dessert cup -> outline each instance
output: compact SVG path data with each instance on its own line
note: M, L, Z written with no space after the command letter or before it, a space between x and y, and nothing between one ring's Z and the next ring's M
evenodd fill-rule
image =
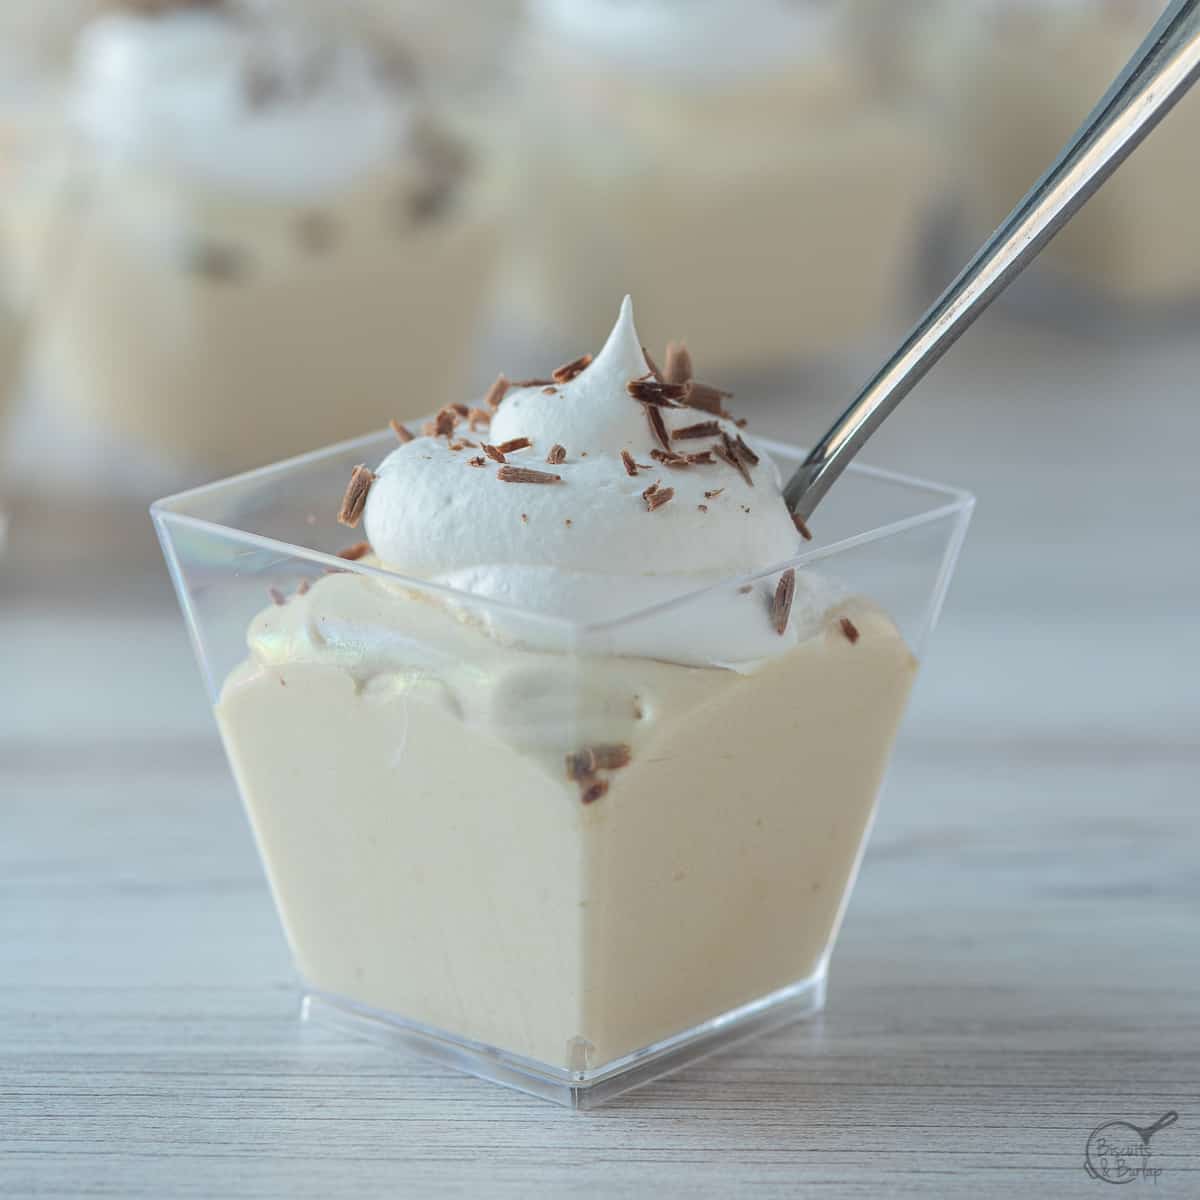
M821 508L817 539L791 560L652 607L579 624L336 556L346 534L313 510L312 497L337 494L354 464L377 460L396 444L389 433L362 438L158 502L152 512L306 997L302 1012L562 1104L586 1109L738 1038L821 1010L829 957L874 813L876 796L918 661L941 607L973 505L964 492L855 466ZM703 629L717 611L768 604L785 569L796 569L795 647L749 671L679 665L679 654L654 655L663 638ZM800 460L800 450L760 442L785 472Z
M460 211L412 223L406 205L412 181L390 171L318 205L249 202L127 170L91 172L86 166L82 193L61 180L27 206L14 224L21 245L38 251L30 273L38 316L37 367L49 393L62 397L87 419L183 466L234 470L261 464L280 449L295 454L372 427L382 409L407 419L460 392L493 247L491 224L483 216Z
M947 44L940 74L946 91L944 104L962 176L964 234L973 245L985 238L1034 182L1126 62L1164 7L1158 0L1123 0L1119 3L1018 0L962 5L947 22ZM1038 265L1039 278L1055 287L1123 307L1135 305L1159 308L1200 299L1200 245L1194 235L1194 194L1200 171L1194 147L1200 134L1200 96L1185 99L1157 133L1045 250Z
M695 31L709 20L677 5L544 0L523 57L528 63L520 138L508 157L514 168L505 294L530 325L567 345L590 344L608 326L610 297L626 289L638 297L640 326L650 345L681 332L705 350L705 367L726 375L835 357L888 326L915 274L922 235L942 193L939 153L921 102L905 80L887 76L851 22L768 0L715 20L713 45L698 42ZM624 21L631 12L627 38L586 43L589 13L601 24ZM756 34L742 51L743 32L765 12L786 31L777 45ZM636 14L658 13L642 27Z
M281 6L264 5L257 25L231 4L152 15L111 14L83 32L70 122L22 176L5 209L5 235L37 316L36 367L45 392L103 428L192 473L195 469L240 470L371 429L384 411L412 417L459 395L494 249L493 221L477 188L477 160L446 130L424 96L375 46L354 40L340 24L310 28Z

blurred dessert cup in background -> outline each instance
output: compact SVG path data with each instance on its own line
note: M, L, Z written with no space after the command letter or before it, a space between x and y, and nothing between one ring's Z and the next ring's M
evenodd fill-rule
M38 319L38 383L105 426L180 464L232 471L364 432L390 414L402 418L433 410L461 392L470 363L468 350L494 251L494 225L476 187L475 156L443 128L418 84L409 55L391 44L359 37L334 9L323 22L307 6L265 2L115 2L79 32L71 91L60 137L24 172L6 213L5 232Z
M937 150L924 115L899 72L879 70L880 56L854 3L762 0L736 5L707 0L687 6L665 0L534 0L518 73L523 82L521 137L510 155L514 191L510 297L536 325L560 334L564 344L590 344L604 330L612 293L627 289L638 294L643 334L655 345L681 330L706 349L706 360L717 372L823 358L850 348L886 324L907 283L925 221L941 193Z
M73 33L86 12L94 8L94 0L4 0L0 5L0 214L4 209L27 163L57 119ZM0 239L0 461L9 416L13 408L20 378L28 329L28 292L19 286L5 246Z
M934 74L938 75L961 179L964 235L973 245L988 234L1035 181L1132 54L1164 7L1163 0L970 0L947 9ZM1196 187L1200 177L1200 97L1189 97L1138 152L1129 167L1110 181L1045 251L1038 266L1043 278L1053 277L1080 292L1123 305L1165 305L1200 297L1200 240L1195 236Z

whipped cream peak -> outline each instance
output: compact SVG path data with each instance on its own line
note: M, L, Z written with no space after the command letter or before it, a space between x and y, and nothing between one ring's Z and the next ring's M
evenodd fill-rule
M512 389L505 395L486 434L469 433L464 426L450 435L418 437L397 447L379 466L364 511L365 534L384 566L531 612L589 625L619 618L785 562L797 553L801 541L783 499L779 472L764 451L749 442L741 468L713 454L710 460L686 465L661 458L709 451L743 435L731 419L691 407L655 406L671 448L665 450L651 423L651 408L631 396L628 384L651 375L626 298L611 336L591 364L569 381ZM713 589L703 600L613 631L604 645L608 653L632 653L696 665L735 665L769 658L795 644L795 629L780 637L771 625L769 606L732 586ZM501 446L528 438L530 446L507 452L504 468L461 439ZM542 632L498 617L490 618L499 634L537 643ZM506 466L557 475L556 482L505 481ZM647 489L672 492L665 504L647 501ZM562 461L546 462L556 445L566 450Z
M91 21L78 38L73 108L77 125L99 152L119 161L172 170L203 184L272 197L308 200L341 187L396 158L410 125L410 113L370 47L333 29L299 20L278 3L262 0L258 3L189 4L144 11L112 11Z
M496 444L519 436L532 436L529 429L536 429L549 445L560 444L587 450L590 455L599 451L619 454L622 449L645 448L648 424L640 405L633 403L625 390L628 382L647 375L650 371L634 323L631 297L625 296L617 321L605 344L588 367L567 384L557 385L551 394L540 386L511 390L495 414L490 431L490 440Z
M723 0L535 0L531 10L535 29L545 38L570 52L579 62L637 74L651 72L654 78L675 83L712 84L825 54L837 43L844 17L836 0L743 0L736 4Z

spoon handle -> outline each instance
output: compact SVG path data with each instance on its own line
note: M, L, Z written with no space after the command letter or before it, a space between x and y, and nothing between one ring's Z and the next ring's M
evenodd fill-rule
M806 519L863 444L981 313L1033 259L1152 130L1200 76L1200 0L1173 0L1141 47L1057 159L937 301L790 478L784 495L791 512Z
M1175 1123L1178 1119L1178 1113L1172 1110L1166 1113L1150 1126L1139 1131L1144 1141L1148 1143L1152 1136L1163 1129Z

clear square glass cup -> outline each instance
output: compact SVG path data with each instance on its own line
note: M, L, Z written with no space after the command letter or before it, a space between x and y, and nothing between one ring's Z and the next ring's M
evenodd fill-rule
M380 460L395 443L383 432L160 501L152 512L305 993L303 1012L575 1108L591 1107L735 1039L821 1010L829 957L866 840L882 778L916 667L946 592L974 503L966 493L864 467L852 467L821 508L816 539L792 560L649 609L586 625L539 616L335 555L348 539L332 515L352 466ZM753 672L673 664L671 640L696 636L735 605L769 605L787 568L797 571L789 649ZM803 452L768 442L767 448L786 471Z

